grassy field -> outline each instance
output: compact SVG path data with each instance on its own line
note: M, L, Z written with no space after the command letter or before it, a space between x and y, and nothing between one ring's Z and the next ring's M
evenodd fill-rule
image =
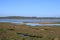
M50 26L52 27L48 26L36 26L34 27L25 25L21 25L9 23L0 23L0 40L60 40L60 26Z

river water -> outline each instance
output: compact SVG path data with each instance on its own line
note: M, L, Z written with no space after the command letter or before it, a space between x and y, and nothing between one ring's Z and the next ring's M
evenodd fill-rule
M37 19L39 20L35 19L0 19L0 22L8 22L12 23L23 24L23 22L30 22L25 24L27 25L36 26L60 26L60 24L41 24L29 23L32 22L60 22L60 19Z

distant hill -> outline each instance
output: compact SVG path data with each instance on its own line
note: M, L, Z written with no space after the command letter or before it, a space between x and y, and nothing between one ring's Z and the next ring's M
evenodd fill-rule
M18 16L8 16L6 17L0 17L0 19L60 19L60 17L30 17Z

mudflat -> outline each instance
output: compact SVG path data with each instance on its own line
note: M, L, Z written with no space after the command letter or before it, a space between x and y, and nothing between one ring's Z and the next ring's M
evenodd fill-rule
M60 24L60 22L31 22L33 23L44 24Z

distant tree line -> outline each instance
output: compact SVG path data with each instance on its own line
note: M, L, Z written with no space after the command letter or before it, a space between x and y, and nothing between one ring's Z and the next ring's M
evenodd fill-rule
M60 17L30 17L18 16L9 16L7 17L0 17L0 19L60 19Z

